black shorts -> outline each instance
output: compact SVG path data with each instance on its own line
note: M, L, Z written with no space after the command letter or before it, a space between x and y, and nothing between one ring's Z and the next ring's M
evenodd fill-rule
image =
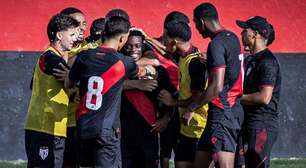
M178 112L175 112L172 117L167 127L164 131L160 133L160 158L171 158L172 151L174 150L177 144L179 135L180 127L179 115Z
M67 130L67 137L65 142L65 146L64 157L63 165L67 167L77 167L78 163L77 162L77 146L76 141L77 143L76 127L68 127Z
M82 139L78 136L77 142L78 146L78 155L79 163L80 167L91 167L108 168L112 167L113 168L121 168L121 159L120 140L119 133L113 129L102 129L102 130L99 137L88 139Z
M198 139L197 138L193 138L187 137L181 134L180 133L178 143L175 149L175 161L179 161L194 162L195 158L196 151L198 143Z
M37 131L25 130L25 143L26 153L28 158L27 167L29 168L33 167L54 168L62 168L63 162L63 158L65 146L65 138L56 136L53 135L40 132Z
M246 167L250 168L257 167L263 168L267 168L269 167L270 157L271 150L277 138L278 133L279 132L275 130L271 130L264 128L260 128L262 129L247 129L246 131L246 135L245 135L247 146L247 150L245 155L245 159Z
M236 168L240 168L243 165L245 165L245 147L244 138L244 134L243 130L241 130L238 137L238 142L235 155L235 166Z
M201 137L199 141L198 148L197 150L204 151L209 151L212 155L213 156L218 152L222 151L235 153L238 141L238 135L240 130L239 130L228 128L220 123L207 123L207 124Z
M130 146L126 145L128 144L121 145L122 147L122 168L158 168L159 162L159 153L158 155L159 149L158 144L158 140L157 138L155 139L150 139L144 140L146 141L141 144L134 144Z

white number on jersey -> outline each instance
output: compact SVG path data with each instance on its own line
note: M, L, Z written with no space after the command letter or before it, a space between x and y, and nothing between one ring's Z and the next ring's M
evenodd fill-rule
M93 76L89 78L88 83L88 88L86 102L86 108L93 110L97 110L101 107L103 98L102 96L102 92L104 84L104 83L103 79L99 76ZM96 100L93 104L92 101L92 100L95 96Z

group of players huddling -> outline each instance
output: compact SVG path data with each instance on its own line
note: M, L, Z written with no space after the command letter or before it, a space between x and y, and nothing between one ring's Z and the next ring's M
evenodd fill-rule
M189 18L182 12L174 11L168 14L164 20L163 33L159 38L152 38L140 28L131 26L129 15L123 9L114 9L108 12L105 17L94 20L90 28L90 36L85 39L84 34L87 26L84 13L76 8L70 7L64 9L50 19L47 29L50 45L39 58L35 67L31 84L32 93L25 126L25 144L29 167L61 167L134 168L167 168L173 151L175 167L186 168L219 167L223 168L244 167L252 168L269 167L271 149L276 139L278 131L278 106L281 82L280 67L277 59L267 47L274 41L274 28L264 17L256 16L244 21L237 20L236 24L242 29L241 38L244 46L241 50L239 39L235 34L222 26L215 6L210 3L202 3L193 9L193 21L200 35L211 40L205 54L192 44L190 22Z

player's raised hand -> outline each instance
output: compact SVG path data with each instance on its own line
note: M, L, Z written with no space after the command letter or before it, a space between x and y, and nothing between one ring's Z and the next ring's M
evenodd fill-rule
M135 30L136 31L140 31L144 36L146 40L149 36L145 33L146 32L142 29L137 27L133 27L129 30L131 31Z

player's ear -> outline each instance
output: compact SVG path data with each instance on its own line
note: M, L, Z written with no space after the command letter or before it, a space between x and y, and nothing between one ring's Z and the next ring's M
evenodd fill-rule
M119 41L121 42L119 43L124 43L124 45L127 41L128 39L128 35L130 34L123 34L121 35L120 36Z
M56 34L56 38L59 40L60 40L64 37L63 36L61 32L57 32Z

